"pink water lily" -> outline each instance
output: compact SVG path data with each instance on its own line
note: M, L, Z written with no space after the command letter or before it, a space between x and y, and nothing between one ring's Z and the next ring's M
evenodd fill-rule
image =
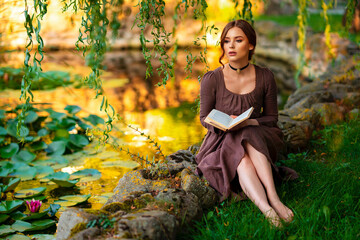
M32 199L29 203L29 201L26 201L26 203L30 211L30 212L34 213L39 212L42 202L40 200L36 200Z

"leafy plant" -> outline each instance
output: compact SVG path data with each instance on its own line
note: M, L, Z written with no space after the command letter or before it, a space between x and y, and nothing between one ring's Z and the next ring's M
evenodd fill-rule
M116 220L115 218L109 219L109 217L103 214L102 214L98 216L100 217L99 218L92 220L87 223L86 228L98 227L99 228L104 230L108 228L112 228L113 227Z

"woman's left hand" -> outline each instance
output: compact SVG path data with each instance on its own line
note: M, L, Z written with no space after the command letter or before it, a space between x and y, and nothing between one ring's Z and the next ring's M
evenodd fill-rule
M255 119L248 119L244 121L238 125L228 130L229 131L236 131L244 127L249 126L255 126L259 125L258 121ZM234 118L234 115L231 115L232 118Z

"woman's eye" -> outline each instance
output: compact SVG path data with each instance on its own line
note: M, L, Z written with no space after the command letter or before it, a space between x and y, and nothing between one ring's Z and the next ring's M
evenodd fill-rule
M225 40L224 43L229 43L230 41L229 40Z
M238 42L242 42L242 40L235 40Z

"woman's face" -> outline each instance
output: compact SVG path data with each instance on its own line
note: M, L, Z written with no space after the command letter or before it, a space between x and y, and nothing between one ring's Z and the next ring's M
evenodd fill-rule
M224 51L226 56L230 62L232 62L248 60L249 50L251 50L254 48L249 42L247 37L243 31L243 30L237 27L230 28L226 35L224 41Z

